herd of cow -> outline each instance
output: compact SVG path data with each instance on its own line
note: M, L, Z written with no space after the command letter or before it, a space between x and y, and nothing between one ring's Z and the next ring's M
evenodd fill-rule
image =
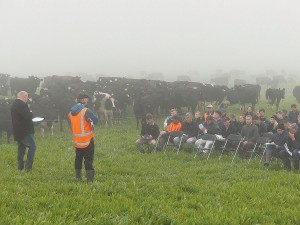
M198 109L204 108L205 102L213 102L220 107L225 107L234 104L240 104L242 110L245 110L245 104L252 104L253 107L258 103L260 96L261 86L257 84L239 84L230 89L225 85L219 85L205 84L196 82L178 81L170 82L141 79L134 79L114 77L101 77L95 82L90 81L82 82L80 77L62 76L53 75L42 79L32 76L28 78L9 78L9 75L4 74L0 74L0 94L6 97L10 88L12 99L4 98L0 99L0 133L6 130L8 144L12 131L10 111L10 107L19 91L25 91L29 93L29 99L28 103L35 117L40 117L45 118L44 122L40 123L42 134L45 126L51 130L51 135L53 135L53 127L52 122L56 122L60 121L60 128L61 132L64 119L69 122L68 115L70 109L75 103L75 99L78 93L83 92L90 96L88 107L98 114L100 122L104 120L107 126L108 120L113 124L113 120L120 123L121 118L126 118L126 112L127 106L133 105L133 110L137 123L137 129L139 129L139 120L145 121L145 116L147 113L158 114L159 108L161 114L169 114L170 109L175 108L181 113L181 107L187 107L193 114ZM266 96L270 104L276 103L277 107L281 99L284 99L285 89L267 89ZM300 103L300 86L296 86L294 90L294 95ZM39 95L35 94L39 87ZM104 119L102 120L102 115L104 115Z

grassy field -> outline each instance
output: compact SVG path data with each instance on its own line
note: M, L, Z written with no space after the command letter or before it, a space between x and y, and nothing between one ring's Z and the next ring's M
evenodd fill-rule
M94 166L96 171L94 184L75 181L74 162L75 155L70 128L65 124L63 133L59 131L58 124L55 124L55 135L51 138L49 132L45 132L45 138L41 138L38 129L35 136L38 148L36 154L32 173L17 170L17 148L16 143L6 144L5 134L0 149L0 218L1 224L300 224L299 210L300 181L298 172L288 172L282 168L279 159L272 162L269 167L264 167L257 158L248 165L246 161L238 157L235 162L231 163L232 156L224 156L219 162L217 153L213 154L210 159L198 157L194 160L194 154L189 154L183 151L178 154L170 151L165 154L158 152L150 154L140 154L136 148L134 143L140 132L136 130L136 123L131 113L129 118L120 125L106 127L102 125L96 126L95 143L95 153ZM280 105L280 109L285 108L289 111L291 103L296 103L292 93L293 84L287 87L286 98ZM266 108L265 89L263 89L260 103L256 108ZM233 113L239 114L237 105L228 107L228 114ZM162 128L164 117L154 116L155 122ZM267 111L266 115L268 119L274 113Z

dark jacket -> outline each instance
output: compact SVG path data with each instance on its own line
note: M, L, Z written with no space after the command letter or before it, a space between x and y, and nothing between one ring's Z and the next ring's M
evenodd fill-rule
M260 119L261 121L266 123L268 125L270 122L266 117L262 118L261 116Z
M153 124L151 125L147 124L149 123L144 123L142 126L141 132L141 136L148 135L150 135L154 138L152 139L157 139L159 135L160 134L158 125L153 122Z
M239 133L241 133L242 128L245 124L246 126L246 124L245 120L244 123L241 123L239 120L238 122L238 126L236 126L238 134Z
M265 133L267 133L267 124L266 123L261 121L260 124L256 125L258 128L258 133L261 138L264 134Z
M276 132L270 142L274 142L275 144L279 146L278 149L279 150L284 150L285 148L284 149L284 144L287 143L288 138L288 134L290 134L286 131L285 131L280 135L277 133Z
M244 139L245 141L256 142L259 136L258 133L258 127L253 123L249 124L251 125L244 125L241 131L241 135Z
M230 134L237 134L237 130L234 124L232 123L231 122L229 126L227 130L226 127L223 125L220 131L220 135L222 135L224 139L225 138L227 139Z
M203 124L203 121L200 117L195 120L195 122L198 124L196 125Z
M298 116L300 112L299 112L297 109L295 114L294 115L293 111L290 111L288 115L288 117L291 123L297 123L298 121Z
M33 116L32 112L29 111L31 110L27 107L29 106L21 100L20 99L16 99L14 103L12 104L11 109L11 113L13 129L14 140L16 141L20 141L21 140L29 134L34 134L34 129L32 120Z
M183 122L180 130L184 132L184 134L188 135L189 139L191 137L196 137L198 136L199 128L197 124L193 119L191 123L187 123L185 120L184 124Z
M295 135L295 141L291 141L293 140L288 136L287 143L288 149L291 151L295 149L300 150L300 136L299 129Z
M267 132L271 132L275 134L276 132L277 134L277 128L278 126L275 127L275 130L274 128L274 124L270 123L267 127Z
M222 119L220 119L216 121L217 124L220 129L222 128L223 124L224 124Z
M213 122L209 124L208 125L206 121L203 125L207 130L207 133L210 134L218 134L220 130L220 129L216 122L214 120Z

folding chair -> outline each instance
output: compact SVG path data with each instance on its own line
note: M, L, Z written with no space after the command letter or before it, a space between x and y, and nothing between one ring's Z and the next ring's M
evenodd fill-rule
M223 154L225 150L231 151L235 151L234 157L232 161L232 163L234 159L238 149L240 145L242 139L241 135L238 135L230 134L226 140L224 146L222 147L222 151L219 158L220 161L221 157ZM228 148L227 145L228 141L239 141L239 143L237 149Z
M157 147L159 144L160 138L159 136L156 140L156 145L154 149L154 152L156 152Z
M172 146L173 148L173 152L176 147L178 148L177 153L177 155L179 151L182 143L183 135L183 131L172 131L169 135L167 142L165 143L163 149L165 149L164 154L166 153L167 147ZM179 146L175 145L174 143L170 144L170 140L172 136L173 140L175 137L179 137L180 139L180 141Z
M249 164L254 153L255 155L256 158L259 154L263 154L267 146L268 145L263 145L267 143L268 143L269 139L270 138L264 137L259 137L257 140L255 145L252 151L250 151L251 153L248 163Z
M273 138L274 134L272 133L264 133L263 138L268 138L270 140Z
M216 138L216 135L214 134L205 134L200 138L203 140L209 141L213 141L212 146L211 144L211 148L205 148L197 147L196 152L194 158L195 159L198 152L200 149L203 153L204 150L208 150L209 152L207 159L208 160L212 151L213 151Z

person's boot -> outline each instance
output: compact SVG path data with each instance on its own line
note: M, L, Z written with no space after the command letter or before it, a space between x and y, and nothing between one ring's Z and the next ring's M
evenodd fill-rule
M20 170L20 171L24 169L24 161L18 161L18 170Z
M282 159L282 161L287 170L290 171L291 169L291 164L289 159Z
M92 182L94 182L94 177L95 171L86 171L87 183Z
M265 153L264 160L264 164L265 166L269 166L270 160L271 162L272 154L272 150L267 149Z
M26 172L30 172L32 170L33 160L26 160L25 166L25 170Z
M77 169L75 170L76 174L76 179L80 181L82 181L81 173L81 169Z
M295 170L299 170L299 160L293 159L293 163L294 167Z

